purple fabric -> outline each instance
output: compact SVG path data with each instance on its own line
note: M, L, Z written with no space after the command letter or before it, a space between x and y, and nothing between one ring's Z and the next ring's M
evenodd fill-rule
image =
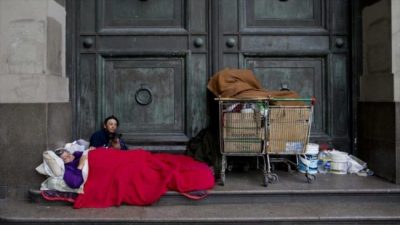
M75 159L71 162L65 164L65 172L63 178L67 185L72 188L79 188L83 181L82 171L81 170L77 168L79 164L79 161L83 153L84 152L77 151L72 154L75 156Z

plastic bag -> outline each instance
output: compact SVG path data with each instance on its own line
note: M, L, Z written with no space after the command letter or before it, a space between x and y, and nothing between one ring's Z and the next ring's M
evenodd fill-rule
M348 162L348 173L353 174L353 173L357 173L364 169L366 169L367 165L365 162L358 158L352 155L349 155Z

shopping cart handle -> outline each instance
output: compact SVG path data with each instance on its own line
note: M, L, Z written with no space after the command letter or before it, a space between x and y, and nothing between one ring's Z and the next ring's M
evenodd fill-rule
M310 103L314 105L316 100L316 99L317 98L313 97L311 98L272 98L269 100L276 101L299 101L312 102Z

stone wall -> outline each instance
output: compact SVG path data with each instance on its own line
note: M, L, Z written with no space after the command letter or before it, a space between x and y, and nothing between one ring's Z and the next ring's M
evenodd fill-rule
M0 6L0 103L32 103L55 102L69 102L68 83L65 72L65 9L53 0L23 1L22 0L1 0Z
M71 140L71 106L69 98L69 80L65 72L65 46L66 14L64 6L53 0L37 0L33 1L19 0L0 0L0 7L0 133L0 198L4 198L11 193L26 193L26 189L32 187L38 188L44 177L39 176L35 171L35 167L41 163L41 155L44 150L56 148Z
M399 89L400 87L398 79L399 75L399 47L400 41L398 33L399 28L399 10L400 2L392 0L381 0L364 8L362 12L363 64L363 72L360 78L360 100L358 110L358 147L359 157L368 162L368 167L374 171L376 175L380 176L396 183L400 183L400 178L399 138L398 138L400 123L398 119L400 118Z
M400 2L398 1L392 0L391 5L391 12L392 18L391 23L392 33L391 31L392 37L392 49L391 47L392 53L392 69L394 80L394 102L396 103L395 112L396 123L395 132L395 140L396 146L395 151L396 167L395 172L396 170L396 182L400 184Z

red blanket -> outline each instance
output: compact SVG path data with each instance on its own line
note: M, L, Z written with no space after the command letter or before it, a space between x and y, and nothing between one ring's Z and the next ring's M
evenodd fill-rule
M74 208L100 208L112 206L118 206L123 203L135 205L149 205L155 202L168 190L173 190L183 193L198 190L207 190L213 188L214 184L214 177L211 171L206 164L196 161L188 156L163 153L151 153L142 149L131 150L127 151L104 149L97 149L89 152L89 173L88 178L84 186L84 194L79 195L74 204Z

